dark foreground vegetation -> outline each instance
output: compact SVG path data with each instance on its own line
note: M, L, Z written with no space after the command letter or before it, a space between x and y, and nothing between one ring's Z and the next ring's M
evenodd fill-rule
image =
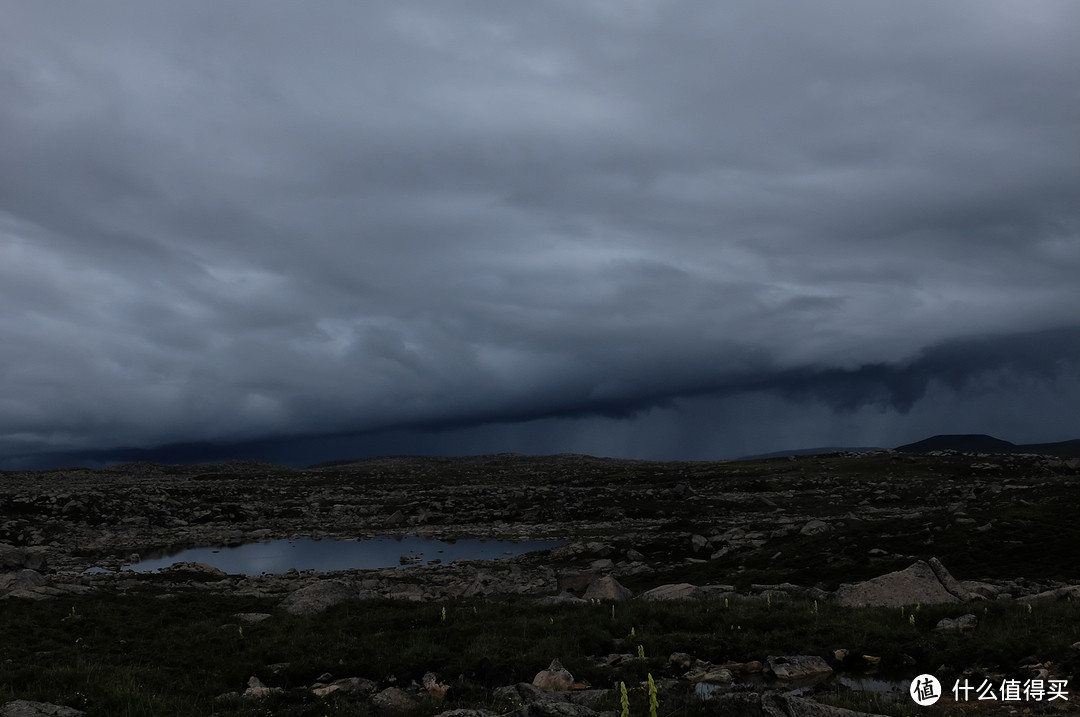
M45 602L8 600L0 611L0 703L18 697L78 707L91 715L294 715L298 717L371 714L371 705L351 695L314 696L309 686L329 678L363 676L383 686L406 687L430 671L451 688L443 701L426 700L408 713L425 716L468 705L511 714L516 705L492 698L494 688L532 680L554 657L594 689L610 688L623 680L630 688L631 714L648 714L643 680L679 677L686 671L668 664L671 653L683 652L718 665L764 660L770 655L818 654L842 672L908 679L927 671L941 677L1026 676L1023 664L1051 662L1057 674L1075 674L1080 661L1072 644L1080 641L1080 602L1065 598L1028 604L1008 601L899 608L842 608L825 602L714 597L699 601L598 603L541 606L532 598L508 597L449 601L440 605L387 600L352 601L314 616L295 616L277 610L272 601L193 592L161 596L148 589ZM818 698L846 706L899 715L912 714L915 706L905 699L895 704L833 685L819 688ZM658 715L709 714L708 705L696 702L689 682L661 694ZM979 626L967 633L945 633L932 629L940 618L976 613ZM282 690L261 699L219 698L228 692L242 692L251 676ZM235 614L266 611L273 616L258 624L243 624ZM596 707L618 711L618 693L612 690ZM634 655L613 667L601 662L614 652ZM919 711L939 715L943 706ZM838 662L836 650L848 651Z

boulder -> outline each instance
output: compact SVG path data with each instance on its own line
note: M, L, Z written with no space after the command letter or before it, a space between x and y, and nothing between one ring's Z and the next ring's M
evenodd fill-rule
M778 679L793 680L806 679L824 676L833 673L832 669L821 656L811 655L799 655L795 656L769 656L767 660L771 670Z
M938 631L949 632L960 632L974 629L977 625L977 617L973 614L966 614L954 619L946 618L941 619L937 624L934 629Z
M243 692L243 697L250 698L262 698L274 693L279 693L283 690L278 687L271 688L266 686L257 676L251 676L247 682L248 688Z
M0 707L0 717L84 717L85 712L68 707L49 703L36 702L24 700L14 700L6 703Z
M300 588L289 595L281 603L281 608L293 615L308 615L320 613L332 606L355 597L355 591L343 582L334 580L323 580Z
M588 587L583 596L584 600L596 599L622 601L630 599L633 593L627 588L622 585L614 578L610 576L606 576L594 580Z
M812 536L826 533L832 530L832 527L828 524L821 520L813 519L804 524L800 530L800 534L806 536Z
M945 589L960 600L965 601L975 599L982 599L983 596L964 587L961 583L952 576L938 558L932 557L927 563Z
M557 588L560 592L584 590L601 576L599 570L586 570L581 571L566 573L559 576L557 582Z
M439 683L435 673L429 671L423 675L422 684L424 688L433 699L440 700L444 700L450 686L446 684Z
M568 690L572 688L574 681L572 674L562 666L561 662L556 657L550 664L548 668L537 673L533 680L532 685L538 689L545 692Z
M691 682L703 682L725 684L729 684L733 682L733 676L730 670L725 667L716 666L708 662L700 660L694 660L689 670L683 674L682 678Z
M27 547L18 547L0 542L0 571L27 569L42 572L47 566L45 548L39 546Z
M414 708L418 705L419 701L416 697L396 687L388 687L372 697L372 704L381 712L403 712L408 711Z
M0 599L15 597L36 600L47 599L63 591L47 587L45 578L34 570L24 569L16 572L0 573Z
M646 600L652 601L669 600L692 599L700 598L704 595L704 591L699 587L695 585L687 583L681 583L679 584L672 584L662 585L642 593L641 597Z
M960 598L949 592L927 562L920 560L903 570L890 573L856 584L844 584L833 594L833 598L838 604L846 606L873 606L896 607L915 604L938 604L959 602Z
M522 682L513 685L496 688L493 692L493 696L497 701L502 700L512 705L518 706L531 703L541 699L543 696L538 688L529 683Z
M186 562L178 562L161 569L160 572L184 578L203 581L220 580L228 577L228 573L206 563Z

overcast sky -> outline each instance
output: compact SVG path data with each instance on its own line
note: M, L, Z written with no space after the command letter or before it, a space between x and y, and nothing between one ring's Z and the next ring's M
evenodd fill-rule
M570 0L542 2L278 2L267 0L40 2L5 1L0 29L0 467L78 462L73 457L169 456L270 457L293 464L380 453L580 452L611 456L704 459L818 445L895 445L939 433L990 433L1019 443L1080 438L1080 4L1072 0L836 2Z

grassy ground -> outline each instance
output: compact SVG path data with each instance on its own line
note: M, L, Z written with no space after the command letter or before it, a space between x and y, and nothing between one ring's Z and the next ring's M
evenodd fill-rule
M122 595L104 593L71 600L39 602L7 600L0 609L0 702L20 698L65 704L102 716L183 715L368 715L371 705L353 696L314 697L307 688L327 671L336 678L358 676L404 687L431 670L452 687L445 703L421 703L415 714L432 714L459 706L479 706L506 712L515 705L495 703L492 688L529 680L557 656L574 675L600 689L627 682L636 714L646 714L645 693L637 686L647 675L679 677L666 660L676 650L717 664L766 659L768 655L817 654L839 669L861 674L870 667L863 655L881 658L878 675L909 679L918 673L953 674L1029 676L1018 668L1024 663L1052 661L1061 674L1074 674L1080 662L1070 645L1080 640L1080 601L1063 600L1035 603L992 602L908 609L842 608L825 603L744 598L658 604L639 601L543 607L523 598L491 598L428 604L384 600L346 603L318 616L300 617L280 612L270 601L193 591L162 599L150 586ZM216 695L243 690L252 674L284 692L261 701L215 701ZM932 630L938 619L968 612L978 615L979 627L966 634L945 634ZM659 714L706 714L678 691L662 696ZM590 658L617 652L638 654L639 645L644 655L616 668L602 667ZM273 612L269 621L242 626L235 612ZM831 701L868 703L871 698L832 689ZM897 714L913 714L914 705L906 701L901 708L879 707ZM835 649L849 650L843 665L833 657ZM619 709L614 694L607 708Z

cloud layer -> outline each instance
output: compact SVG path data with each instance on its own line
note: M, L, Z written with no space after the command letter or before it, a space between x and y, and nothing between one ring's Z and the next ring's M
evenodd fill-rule
M534 4L187 3L166 7L134 2L12 6L0 37L0 457L198 442L271 444L290 436L413 435L412 450L445 448L436 436L452 435L475 450L624 446L670 457L681 433L703 434L680 450L687 457L771 450L835 435L842 443L902 442L938 425L926 409L949 401L958 431L981 417L1013 415L1017 441L1080 436L1065 407L1076 404L1080 340L1080 95L1075 91L1080 7L1071 2L825 3L785 7L754 2L597 2ZM735 423L746 439L718 439Z

